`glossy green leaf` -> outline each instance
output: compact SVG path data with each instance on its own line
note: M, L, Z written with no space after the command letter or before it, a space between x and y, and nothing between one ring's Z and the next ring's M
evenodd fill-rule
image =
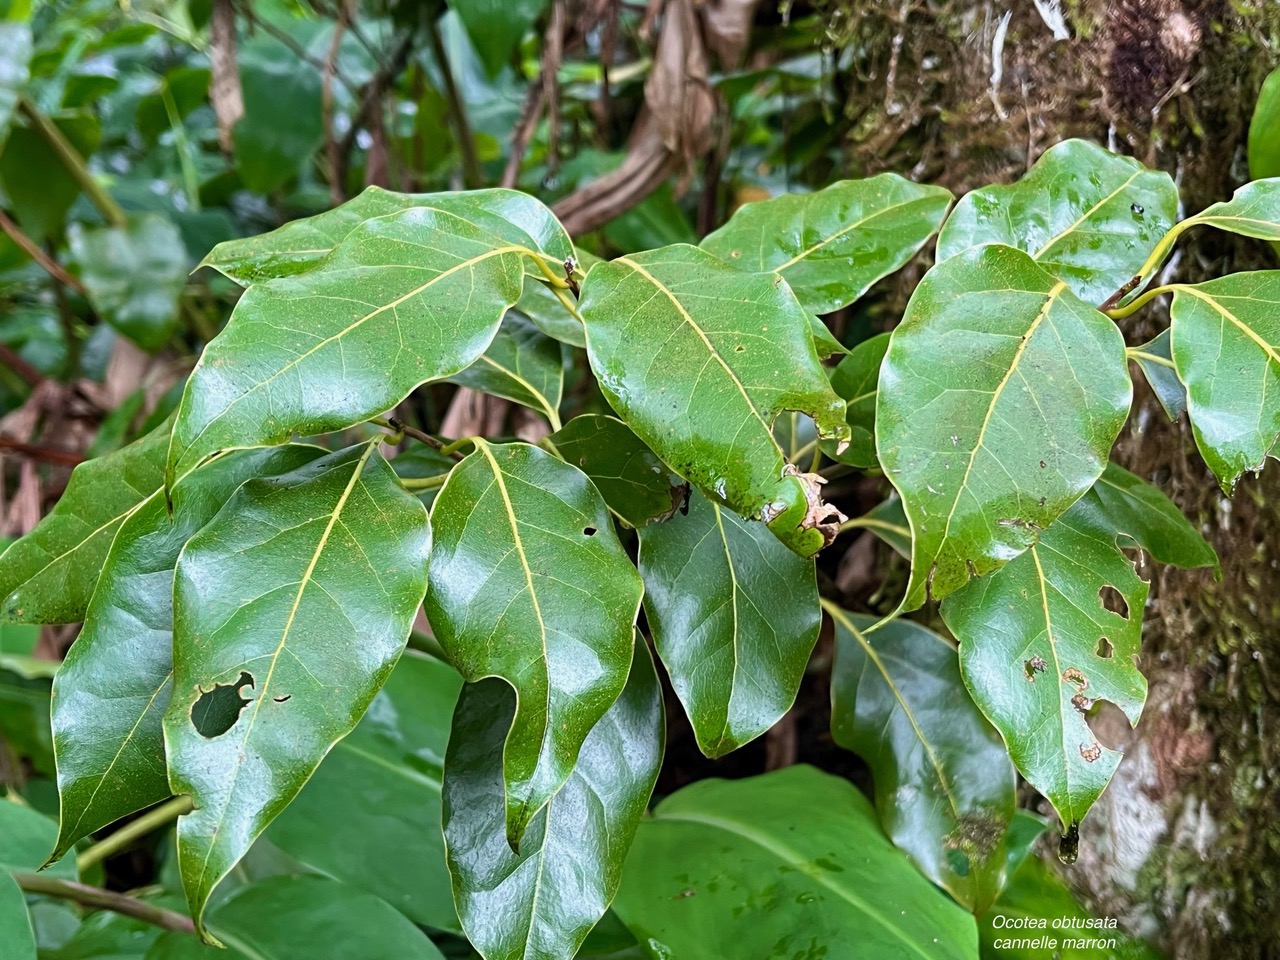
M1261 469L1280 431L1280 271L1259 271L1231 275L1197 285L1174 285L1171 306L1172 355L1178 377L1186 387L1188 411L1199 451L1226 491L1231 492L1242 472Z
M346 203L318 215L294 220L275 230L258 236L227 241L217 245L200 264L214 268L242 285L304 273L317 268L352 231L370 219L389 216L409 209L420 208L468 221L475 229L540 252L556 263L574 255L574 248L563 228L544 204L529 195L506 189L492 189L455 193L402 194L371 186ZM531 263L524 268L531 275L542 278L543 274ZM557 310L572 319L563 306L548 292Z
M325 877L307 876L266 878L241 889L209 912L209 927L227 947L230 960L264 960L268 958L349 957L364 960L444 960L440 952L422 931L382 900ZM149 960L173 960L173 939L157 945L148 956ZM170 935L183 940L202 957L211 952L194 944L188 935Z
M1167 173L1149 170L1131 158L1118 156L1089 141L1067 140L1048 149L1017 184L984 187L964 196L938 235L939 262L982 244L1000 243L1026 252L1052 275L1067 282L1071 291L1087 303L1100 304L1137 274L1153 249L1176 220L1178 200L1177 188Z
M1264 81L1256 102L1248 134L1247 149L1249 171L1253 180L1280 176L1280 68L1271 72Z
M764 274L742 273L696 247L677 245L594 266L583 284L580 311L584 319L591 365L609 402L631 429L666 463L709 496L745 516L766 520L777 537L802 556L812 555L829 541L820 528L823 511L811 509L808 497L817 493L800 477L787 473L784 456L770 430L776 416L786 409L813 415L822 437L848 438L843 402L834 394L817 358L809 330L808 316L784 282Z
M0 654L0 737L41 775L52 778L56 772L50 722L51 667L56 667L55 663L12 654Z
M175 425L168 465L168 476L220 449L284 441L292 434L310 435L339 429L389 410L420 383L459 373L486 351L507 309L518 299L523 282L520 249L452 214L417 208L370 220L354 229L316 271L251 286L241 298L226 329L209 344L188 381Z
M89 604L84 625L55 678L52 719L61 809L60 835L53 856L58 858L80 839L126 815L170 797L161 722L169 702L173 663L173 572L183 545L212 519L242 483L253 477L272 476L295 469L325 452L317 447L290 445L283 448L236 451L183 478L174 488L172 515L159 488L122 523L102 566L103 577Z
M115 533L126 517L161 486L169 432L166 426L114 453L76 466L63 497L32 531L0 555L0 597L4 597L0 619L28 623L68 623L82 620Z
M91 303L104 320L145 349L154 351L164 345L178 328L178 301L184 287L189 267L180 232L169 219L159 214L148 214L133 218L126 226L74 227L69 234L71 251L77 262Z
M9 873L0 872L0 944L4 945L6 960L36 960L37 953L35 936L24 893Z
M1195 225L1207 225L1239 235L1273 241L1280 241L1280 176L1248 183L1237 189L1230 200L1216 203L1177 225L1178 234Z
M686 512L640 530L639 568L645 584L645 612L656 646L676 693L689 716L700 750L709 757L721 756L760 736L791 708L818 635L821 618L814 564L790 552L759 522L746 520L693 492Z
M960 253L931 270L914 293L903 321L893 332L881 372L876 418L879 461L901 496L913 533L912 571L904 609L918 608L930 593L938 600L1020 554L1100 476L1129 408L1132 390L1121 336L1114 323L1083 302L1020 251L993 244Z
M467 368L450 378L451 382L513 401L542 413L554 427L559 425L559 407L562 395L565 365L561 344L543 334L532 322L511 311L504 318L501 326L485 353Z
M177 564L174 586L174 672L172 700L163 720L170 784L175 794L191 794L196 810L178 820L179 858L187 898L198 924L212 890L303 786L333 744L351 731L381 686L401 652L424 593L431 534L424 506L400 486L373 440L322 458L279 478L245 482L211 523L188 542Z
M616 536L604 501L585 473L528 444L493 445L477 439L475 451L454 468L432 509L436 536L425 612L447 657L468 682L498 676L515 688L519 703L503 755L508 839L514 849L531 821L569 777L585 737L621 693L630 667L634 625L643 589L641 581Z
M459 915L471 943L486 960L570 960L612 900L622 876L623 864L657 779L665 739L662 694L648 647L638 638L626 688L585 739L569 779L530 824L517 854L507 843L502 754L517 702L510 687L493 679L465 686L456 709L445 770L443 823Z
M0 146L3 146L18 100L29 80L29 66L32 53L32 37L30 25L24 23L8 21L0 23Z
M887 173L866 179L841 181L811 194L789 194L741 206L725 225L702 240L702 248L746 271L781 273L807 311L819 314L831 313L856 301L875 282L903 266L936 233L954 198L946 188L914 183L895 174Z
M973 918L920 875L883 834L870 803L849 783L802 764L741 781L701 780L660 802L653 816L641 823L614 909L653 957L753 960L764 955L849 960L872 957L947 960L977 957L977 933Z
M1086 719L1097 700L1111 701L1136 725L1145 700L1147 685L1137 666L1142 616L1149 588L1117 546L1115 526L1096 495L1090 492L1041 536L1037 544L998 571L978 579L942 602L942 616L959 641L962 677L980 708L1003 736L1015 764L1026 779L1052 802L1067 830L1074 830L1103 790L1119 762L1120 754L1099 744ZM1111 599L1123 612L1113 612L1105 603Z
M1130 350L1129 356L1137 362L1158 400L1171 421L1175 421L1187 409L1187 397L1186 388L1179 379L1172 358L1171 332L1167 327L1151 340L1141 346Z
M863 633L877 618L853 615L832 606L826 607L835 624L835 653L831 680L832 736L839 745L860 755L873 770L876 809L886 833L924 873L977 915L983 913L995 899L1005 882L1005 835L1015 811L1016 774L1003 743L963 687L955 648L938 634L907 620L893 620L871 634Z
M685 504L689 490L625 424L612 417L589 414L574 418L561 429L543 440L541 444L587 475L604 498L611 511L629 525L638 528L652 522L666 519Z
M449 5L457 14L465 27L478 55L491 76L496 75L510 60L515 49L547 4L547 0L449 0Z
M267 831L266 838L309 868L381 897L416 923L439 929L458 930L440 828L442 772L452 713L461 682L456 672L440 661L409 651L404 655L354 731L335 745L302 791Z
M880 366L888 349L890 334L882 333L860 343L832 370L831 381L834 390L846 403L846 419L851 430L848 446L842 450L838 444L828 441L823 443L823 452L836 461L865 469L877 466L875 443L875 417Z
M809 323L815 350L819 359L825 359L838 354L843 355L849 352L820 317L810 314Z
M1155 560L1187 569L1203 567L1220 567L1215 551L1172 501L1158 488L1113 463L1109 463L1092 490L1109 524L1129 540L1149 552Z

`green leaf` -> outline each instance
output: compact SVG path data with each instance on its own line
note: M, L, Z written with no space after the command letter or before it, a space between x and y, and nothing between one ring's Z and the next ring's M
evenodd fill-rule
M1231 200L1215 203L1199 213L1179 223L1176 229L1178 235L1193 226L1208 225L1232 233L1253 238L1280 242L1280 176L1246 183L1235 191Z
M1280 433L1280 305L1280 271L1261 271L1231 275L1197 285L1172 285L1174 296L1170 308L1173 363L1187 393L1187 407L1198 449L1226 492L1231 492L1242 472L1261 470Z
M0 155L0 184L7 195L6 202L14 218L32 240L41 243L59 233L69 210L81 193L80 184L68 171L58 155L40 134L28 127L12 124ZM82 157L88 157L96 150L101 135L96 116L83 112L59 115L50 119Z
M1109 464L1093 488L1093 492L1109 524L1159 562L1189 569L1209 566L1220 570L1219 560L1214 550L1171 500L1158 488L1113 463Z
M912 547L912 535L901 500L895 493L857 520L858 525L869 530L905 558L910 559Z
M841 361L831 374L832 387L839 396L846 401L846 419L850 428L850 437L847 448L841 450L839 445L828 441L823 443L823 452L836 461L864 469L875 467L877 463L875 444L875 418L880 367L889 345L890 334L882 333L860 343Z
M82 620L116 530L128 515L161 486L169 432L166 425L115 453L77 465L62 498L31 532L0 555L0 597L5 597L0 619L26 623L70 623Z
M1150 341L1129 351L1129 357L1137 362L1161 405L1171 421L1175 421L1187 409L1187 397L1186 388L1179 379L1172 358L1171 332L1167 327Z
M296 795L334 743L350 732L381 686L403 648L424 593L431 532L422 503L404 491L377 450L378 439L321 458L278 479L246 481L211 523L187 543L177 564L174 586L174 692L163 723L173 793L191 795L197 809L178 820L179 858L187 898L198 927L210 893L259 835Z
M604 500L583 472L528 444L493 445L476 439L476 449L453 470L435 502L433 512L436 540L425 612L448 658L468 682L498 676L515 688L519 703L503 755L508 840L515 849L528 824L568 779L585 737L621 693L631 664L634 625L643 589L641 581L617 538Z
M36 960L37 954L35 935L24 894L11 875L0 871L0 941L5 947L7 960ZM0 23L0 30L6 25Z
M0 874L15 871L33 872L42 868L57 833L57 826L52 820L31 808L8 800L0 799ZM78 875L75 859L68 856L49 865L44 871L47 875L74 880Z
M614 909L653 956L678 958L774 955L784 957L861 957L947 960L977 957L977 933L973 918L920 875L883 835L870 803L851 784L801 764L745 780L701 780L665 799L640 826Z
M563 228L545 205L528 195L509 189L491 189L454 193L401 194L371 185L355 198L316 216L294 220L275 230L259 236L222 242L200 264L214 268L242 285L304 273L316 268L353 230L371 219L388 216L418 207L467 221L481 232L498 236L510 243L526 246L557 262L574 255L574 248ZM547 292L558 312L577 324L554 296ZM525 268L531 276L544 276L532 263Z
M187 383L175 425L168 465L168 477L219 449L280 442L295 433L307 436L343 428L392 408L420 383L454 375L473 363L488 347L507 309L518 299L522 283L521 247L507 243L452 214L417 208L366 222L352 231L316 271L251 286L242 296L226 329L207 346Z
M665 738L662 693L647 645L638 638L627 685L619 698L590 731L568 780L530 824L517 854L507 843L502 761L503 745L517 705L511 687L493 680L465 686L456 711L445 770L443 823L459 914L472 946L487 960L523 960L528 957L570 960L612 900L622 876L623 863L657 780Z
M290 48L275 38L261 34L241 46L239 55L240 77L245 110L233 131L235 167L245 188L256 194L272 194L295 178L302 165L320 145L324 137L321 78L318 71L300 60Z
M1130 938L1116 927L1115 917L1096 917L1084 910L1052 868L1036 856L1024 856L1005 891L992 909L978 921L982 960L1045 960L1046 955L1061 960L1097 960L1104 956L1113 960L1159 960L1160 955L1140 941ZM1104 948L1098 946L1099 939L1108 945ZM1062 921L1073 924L1065 927Z
M562 398L565 362L561 344L546 336L529 320L513 312L507 314L486 352L469 367L450 378L451 382L507 399L531 408L546 416L554 428L559 426L559 406Z
M1164 234L1173 226L1177 214L1178 190L1167 173L1149 170L1133 159L1115 155L1093 142L1069 139L1047 150L1020 181L1008 186L995 185L973 191L960 200L938 237L939 262L982 244L1001 243L1025 251L1049 273L1067 282L1072 292L1087 303L1101 303L1135 276Z
M1121 335L1115 324L1082 301L1018 250L993 244L961 253L931 270L914 293L902 323L894 330L881 372L876 418L879 461L901 496L913 533L912 571L903 609L919 608L929 592L938 600L1021 553L1099 477L1129 409L1132 389Z
M0 654L0 737L39 774L52 778L56 773L50 722L50 696L51 678L48 669L57 665L51 661L42 661L23 656Z
M591 366L607 399L623 420L666 463L710 497L747 517L767 520L777 537L802 556L812 555L830 541L823 511L810 508L809 496L817 491L801 477L785 473L786 461L770 429L779 412L793 409L813 416L823 437L848 438L843 402L834 394L815 353L807 315L785 283L764 274L742 273L696 247L677 245L594 266L583 284L580 310L585 323Z
M268 878L244 887L210 911L209 927L229 948L230 958L358 957L362 960L444 960L441 954L424 933L384 901L328 878L311 876L281 877ZM156 960L171 960L171 952L154 950L148 956ZM200 957L209 954L207 948L198 948Z
M1037 544L998 571L974 581L945 599L940 612L959 642L962 677L980 708L1003 736L1015 765L1027 780L1053 803L1065 828L1073 832L1103 790L1119 762L1120 754L1099 744L1086 719L1096 700L1111 701L1136 725L1145 700L1147 685L1135 662L1140 650L1141 621L1149 588L1117 546L1115 527L1098 497L1090 492L1041 536ZM1117 595L1122 604L1120 614L1105 606L1106 600Z
M833 313L860 298L873 283L903 266L938 229L953 199L946 188L914 183L895 174L887 173L866 179L841 181L814 193L785 195L741 206L726 224L702 240L700 247L744 270L763 273L778 272L785 278L806 310L818 314Z
M857 753L870 765L875 783L875 802L884 830L926 875L976 914L982 914L996 898L1005 881L1005 835L1014 814L1016 776L1003 743L963 687L955 648L938 634L907 620L893 620L872 634L865 634L876 618L852 615L829 604L825 607L835 623L835 652L831 679L832 735L838 745Z
M449 0L449 6L455 11L465 27L478 55L491 77L497 75L510 61L513 53L525 34L532 26L547 4L546 0Z
M109 323L144 349L154 351L163 346L178 328L178 300L185 284L189 266L180 233L169 219L159 214L147 214L133 218L123 227L106 226L91 228L73 227L69 235L70 248L78 264L92 306Z
M1259 93L1252 117L1248 135L1247 152L1250 175L1254 180L1280 176L1280 69L1275 69L1267 76Z
M451 895L441 830L441 782L451 717L460 686L458 674L441 662L409 650L404 655L354 731L335 745L305 787L265 834L267 839L306 866L384 899L414 922L438 929L459 930Z
M588 414L574 418L563 428L543 440L542 444L566 462L575 466L588 476L604 498L612 512L632 527L639 528L651 522L667 519L687 502L689 488L672 475L666 465L622 422L612 417Z
M85 624L55 677L52 719L61 813L59 838L53 856L61 856L79 840L122 817L170 797L161 722L170 697L173 666L173 572L183 545L213 518L246 479L289 472L325 452L317 447L291 445L281 448L237 451L184 478L174 487L172 516L159 488L122 523L102 566L103 577L88 606Z
M787 550L761 523L745 520L696 493L691 495L687 512L640 530L639 568L645 584L645 612L656 646L676 693L689 716L700 750L709 757L720 757L753 740L774 725L791 708L818 635L821 617L814 564Z
M29 80L29 68L32 51L32 37L30 25L24 23L8 21L0 23L0 147L3 146L18 100Z

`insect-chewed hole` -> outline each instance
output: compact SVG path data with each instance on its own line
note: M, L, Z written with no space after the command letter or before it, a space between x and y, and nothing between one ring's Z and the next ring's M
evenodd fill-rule
M1099 597L1104 608L1119 615L1125 619L1129 619L1129 609L1128 604L1121 593L1114 587L1110 585L1103 585L1099 591Z
M1109 659L1113 656L1114 650L1113 646L1107 637L1104 636L1099 638L1098 642L1095 648L1095 652L1098 657L1105 659Z
M745 352L745 345L739 344L734 348L736 352Z
M596 528L592 526L588 526L583 528L583 535L589 537L594 536L598 532Z
M243 708L251 701L242 697L239 692L244 686L253 687L255 682L253 676L247 672L242 672L235 684L217 684L198 698L191 708L190 715L192 723L200 735L208 739L217 737L231 729L235 724Z

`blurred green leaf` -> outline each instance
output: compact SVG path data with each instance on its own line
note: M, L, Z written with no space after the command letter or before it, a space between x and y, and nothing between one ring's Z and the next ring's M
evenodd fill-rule
M78 224L70 231L69 241L92 305L107 322L146 350L156 351L167 342L178 327L178 301L186 281L189 265L180 233L171 221L160 215L149 214L132 218L125 227L82 228Z
M291 181L322 141L324 134L321 103L322 85L319 73L310 65L299 60L295 53L275 38L260 34L239 48L239 66L245 111L234 129L234 151L236 167L246 188L256 193L272 194Z
M547 0L448 0L450 6L462 21L480 58L491 76L496 75L509 61L517 45L547 5Z

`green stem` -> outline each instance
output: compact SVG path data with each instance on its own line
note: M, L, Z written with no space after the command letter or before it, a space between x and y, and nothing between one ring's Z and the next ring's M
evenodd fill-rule
M20 888L25 892L73 901L88 907L105 909L149 923L166 930L194 933L194 924L189 917L126 895L81 883L45 875L26 873L13 873L14 878Z
M1175 291L1179 285L1174 284L1155 287L1145 292L1127 305L1104 311L1105 315L1114 320L1124 319L1137 311L1158 296Z
M450 474L446 473L431 477L423 478L399 478L401 485L408 491L415 493L437 489L443 486Z
M84 850L76 858L77 866L82 873L160 827L170 823L193 809L192 799L188 794L173 798L127 824L104 839Z
M1149 362L1175 370L1175 365L1172 360L1144 351L1138 348L1126 348L1126 355L1129 359Z
M845 520L840 527L841 533L851 529L861 529L882 530L905 537L910 538L911 534L909 529L889 522L866 516Z
M62 164L106 220L114 227L124 227L128 221L125 212L93 176L82 156L51 120L39 111L29 98L24 96L19 99L18 108L37 133L56 154Z

